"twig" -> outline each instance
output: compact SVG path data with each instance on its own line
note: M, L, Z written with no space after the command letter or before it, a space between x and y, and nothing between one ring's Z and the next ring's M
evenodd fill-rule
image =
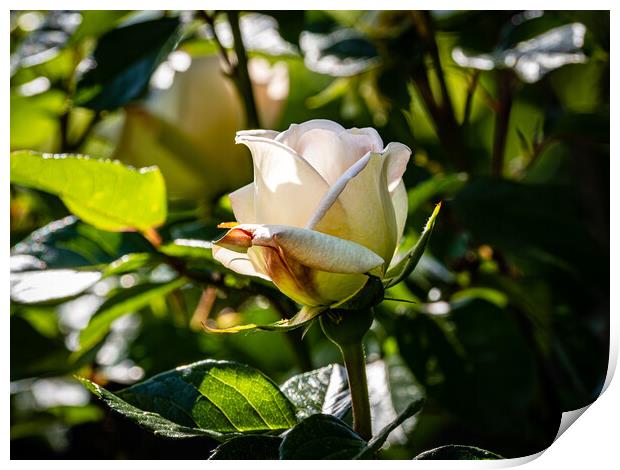
M234 48L237 60L235 71L235 80L239 93L243 98L246 110L247 122L248 127L256 129L260 128L259 119L249 74L247 56L241 33L239 19L239 11L229 11L227 14L231 28L234 41Z
M224 71L226 75L231 76L235 73L235 65L231 61L228 52L221 42L217 34L215 26L215 15L209 15L205 10L199 10L198 15L210 26L213 36L214 41L218 50L219 54L226 66L227 70Z
M491 174L495 177L501 177L503 172L505 148L508 134L509 122L513 99L512 86L513 78L510 71L505 71L497 71L499 84L499 92L498 107L495 118L494 138L492 159L491 164Z
M461 127L463 128L467 126L469 122L472 107L473 103L473 98L478 85L479 80L480 72L479 70L475 70L471 76L471 80L467 90L466 102L465 103L463 115L463 119L461 123Z

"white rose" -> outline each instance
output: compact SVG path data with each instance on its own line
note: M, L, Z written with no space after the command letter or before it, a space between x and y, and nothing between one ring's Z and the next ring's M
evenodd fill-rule
M230 201L238 223L216 242L213 249L214 257L235 272L270 279L280 290L298 303L309 306L333 305L347 299L361 289L367 280L366 272L382 278L386 271L402 233L407 215L407 194L402 180L411 152L408 147L400 143L391 143L385 147L376 130L369 128L347 130L337 123L326 120L313 120L298 125L294 124L285 132L262 130L238 132L235 141L250 147L254 165L254 182L230 194Z

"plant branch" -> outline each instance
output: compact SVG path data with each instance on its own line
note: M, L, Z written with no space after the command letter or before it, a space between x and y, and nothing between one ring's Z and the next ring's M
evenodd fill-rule
M214 41L218 50L220 56L222 60L226 66L225 74L231 78L234 73L234 66L230 59L229 55L227 51L221 42L217 34L215 26L215 15L211 15L203 10L199 10L198 13L201 18L210 26L213 36Z
M433 63L433 67L438 80L442 99L439 103L434 97L425 65L421 63L411 69L412 79L417 90L425 104L426 108L432 119L438 137L449 158L459 171L466 171L468 166L464 156L464 140L461 127L457 122L440 58L433 25L430 16L427 12L415 12L411 13L412 21L418 35Z
M465 103L463 115L463 119L461 123L462 128L466 127L469 122L472 107L473 103L473 98L478 85L480 74L480 70L475 70L471 76L471 80L467 90L466 102Z
M513 79L510 71L501 70L497 71L498 77L499 96L495 118L494 137L492 158L491 165L491 174L495 177L501 177L503 173L505 148L506 144L509 126L509 122L513 99L512 87Z
M227 14L231 28L234 41L234 48L237 61L234 71L234 77L237 88L244 101L246 110L247 124L249 128L258 129L260 125L258 114L248 69L248 61L246 52L241 33L239 19L239 11L229 11Z

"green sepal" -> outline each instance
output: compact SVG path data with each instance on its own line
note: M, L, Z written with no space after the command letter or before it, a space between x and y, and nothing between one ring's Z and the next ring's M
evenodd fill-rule
M226 328L213 328L203 321L203 326L205 330L211 333L236 333L246 331L290 331L307 325L319 315L329 308L326 306L317 306L313 307L305 306L295 315L289 319L284 319L270 324L258 325L253 323Z
M415 245L404 258L388 271L383 281L385 288L392 287L408 277L415 268L420 260L430 239L435 222L441 208L441 202L436 205L434 210L426 224L422 233Z
M331 309L350 310L362 310L369 309L380 303L383 300L384 292L383 282L376 276L369 275L367 281L363 287L352 296L340 303L329 306Z

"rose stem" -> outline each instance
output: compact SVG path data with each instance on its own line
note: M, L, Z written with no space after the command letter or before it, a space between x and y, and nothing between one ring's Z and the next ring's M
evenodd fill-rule
M331 310L320 316L321 326L327 338L337 345L342 354L347 372L353 412L353 429L363 438L369 441L372 436L371 417L363 343L363 338L370 328L373 321L374 315L372 308L367 308L356 310Z
M353 416L353 428L363 439L370 440L372 436L371 421L371 414L366 373L364 350L361 342L351 343L340 347L347 371L349 386L351 395Z

